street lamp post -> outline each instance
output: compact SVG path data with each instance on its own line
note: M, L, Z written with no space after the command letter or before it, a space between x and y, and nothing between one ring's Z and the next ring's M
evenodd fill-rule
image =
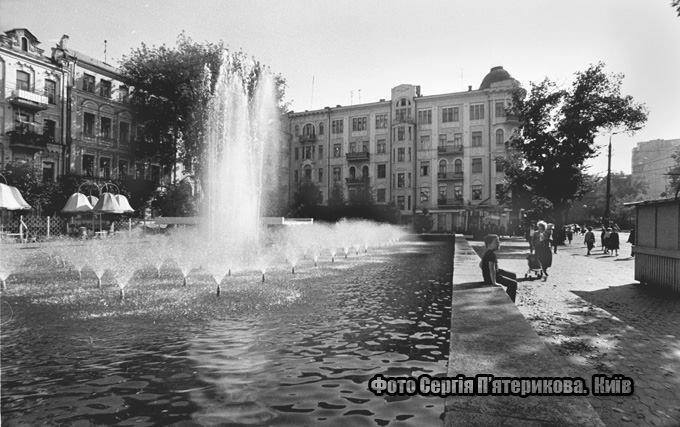
M608 166L606 188L606 195L605 208L603 218L603 220L608 226L610 209L611 185L611 168L612 146L612 142L611 144L612 136L620 133L623 131L616 132L610 133L609 139L608 150Z

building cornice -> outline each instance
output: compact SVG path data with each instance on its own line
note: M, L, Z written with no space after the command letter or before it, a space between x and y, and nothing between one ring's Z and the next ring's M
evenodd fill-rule
M51 68L55 70L64 71L60 65L54 63L47 57L38 57L31 55L25 55L20 52L13 49L9 49L0 46L0 54L5 54L9 56L12 56L18 59L23 60L29 61L37 65Z

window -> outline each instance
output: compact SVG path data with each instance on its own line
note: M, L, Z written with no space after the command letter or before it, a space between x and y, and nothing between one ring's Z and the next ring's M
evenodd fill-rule
M448 194L448 190L447 185L443 184L445 185L439 185L438 190L438 199L441 200L446 201Z
M144 175L145 167L144 163L136 163L135 166L135 179L144 179Z
M308 124L304 125L302 132L304 137L311 137L315 136L315 129L313 124Z
M421 161L420 171L420 175L423 176L429 176L429 161L423 161L422 163Z
M453 190L454 200L458 201L462 201L463 199L463 190L461 185L455 185L453 188Z
M378 140L377 143L377 153L380 154L385 154L386 152L386 145L385 140Z
M342 175L342 171L341 167L334 167L333 170L333 181L336 182L341 181Z
M294 134L295 136L299 135L299 125L296 124L294 127Z
M405 197L403 196L397 196L396 200L398 201L396 203L399 210L405 210Z
M334 149L333 156L334 157L336 158L341 157L342 153L342 145L338 143L339 144L334 144L333 149Z
M369 167L365 165L365 166L362 167L362 177L366 179L369 178Z
M503 164L500 161L496 160L495 163L495 170L497 173L501 173L504 172Z
M102 137L107 139L111 138L111 119L106 117L101 117L100 124L100 132Z
M378 129L386 129L387 127L387 115L385 114L379 114L375 116L375 128Z
M123 160L120 160L118 164L118 176L120 179L124 179L127 177L128 173L128 162Z
M16 73L16 87L17 89L29 91L30 89L30 74L26 72L17 70Z
M421 147L419 148L423 149L426 149L430 147L430 136L428 135L422 135L420 138Z
M496 184L495 189L495 194L496 200L500 201L504 199L503 195L504 193L504 185L502 184Z
M382 189L377 189L376 194L376 196L377 202L382 203L384 203L386 200L386 191L383 187Z
M318 148L318 159L322 159L323 157L323 145L319 145Z
M312 177L312 169L310 165L305 165L303 169L304 176L304 180L307 181L311 181Z
M86 176L91 177L94 175L94 156L85 154L82 157L82 168L81 173Z
M439 146L442 147L446 145L447 139L447 135L445 134L440 134L439 137Z
M349 145L349 152L351 153L355 153L356 151L356 142L350 142Z
M410 147L408 147L408 161L410 162L412 159L412 148Z
M419 110L417 113L417 120L418 124L431 124L432 122L432 112L431 108L426 110Z
M349 168L349 178L351 179L355 179L356 177L356 168L352 166L352 167Z
M119 142L125 144L129 143L130 124L125 122L120 122L119 125Z
M483 120L484 118L484 104L477 104L473 105L470 105L470 120Z
M100 177L107 179L111 179L111 159L109 158L101 157L100 160L99 165L99 169Z
M362 144L362 152L366 152L365 153L369 152L369 145L368 141L363 141Z
M506 116L505 105L506 104L502 101L497 101L499 102L495 102L495 117L499 118L504 117Z
M499 145L503 145L505 141L504 140L504 133L502 129L498 129L496 132L496 144Z
M304 159L307 160L311 160L312 158L312 146L308 146L304 148Z
M411 173L408 173L407 176L406 183L406 187L411 187Z
M411 113L410 108L399 108L397 109L396 110L396 121L399 122L404 122L410 119L411 117Z
M300 148L296 147L294 149L294 159L297 160L299 159L299 149Z
M100 83L100 96L108 98L112 97L111 96L111 81L105 80L101 80Z
M482 146L482 132L477 132L479 131L475 132L472 132L472 141L471 145L474 147L477 147Z
M429 201L430 197L430 188L428 187L421 187L420 190L420 201L423 202Z
M443 159L439 161L438 168L438 173L441 174L446 174L447 165L446 160Z
M51 104L56 104L56 82L51 80L45 80L44 94L48 99L48 103Z
M482 196L482 185L480 184L474 184L476 185L472 185L472 200L481 200Z
M405 137L405 130L404 126L399 126L397 129L397 140L399 141L403 141Z
M90 137L94 137L94 126L95 118L94 114L89 113L85 112L83 118L83 134L86 136Z
M43 162L42 175L42 182L46 183L48 182L52 182L54 181L55 173L54 162Z
M386 164L378 164L377 167L377 178L382 179L386 178Z
M353 132L362 131L366 131L367 117L356 117L352 119L352 130Z
M454 173L463 173L462 159L456 159L454 162Z
M398 173L397 176L397 187L400 188L404 188L405 186L405 173Z
M332 123L332 133L335 134L342 134L343 132L343 120L341 119L339 120L333 120Z
M403 147L401 147L397 149L397 161L399 162L403 162L405 159L405 148Z
M472 173L482 173L482 159L480 158L473 158L472 161Z
M319 123L319 127L318 125L319 131L319 135L323 135L324 133L324 125L323 123Z
M129 89L128 87L124 85L120 85L119 88L119 102L128 102L129 100Z
M49 138L51 142L55 143L54 142L56 134L56 122L52 120L46 119L44 121L43 131L43 135Z
M318 170L318 182L320 182L320 184L323 180L323 170L324 169L320 168Z
M85 74L83 76L83 89L84 91L94 93L95 87L95 78L93 75Z
M160 183L160 166L156 165L151 165L150 169L151 171L151 175L150 180L154 183Z
M442 109L442 122L446 123L449 122L458 122L459 120L459 108L457 107L446 107Z
M297 184L299 180L299 176L298 171L296 168L294 171L294 183Z
M462 133L455 133L453 137L454 146L458 149L462 149L463 145L463 137Z
M21 50L27 52L28 52L28 41L26 37L22 37L21 40Z

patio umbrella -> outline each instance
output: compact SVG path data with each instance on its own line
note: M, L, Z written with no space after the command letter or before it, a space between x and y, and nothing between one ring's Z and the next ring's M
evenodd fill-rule
M22 205L16 198L11 186L1 183L0 184L0 209L13 210L20 210L25 208Z
M67 213L78 213L89 212L93 210L93 206L85 195L81 193L77 192L71 195L68 200L66 204L62 210L62 212Z
M26 210L31 209L31 206L25 201L20 192L17 188L13 186L9 186L12 192L12 193L19 204L20 205L22 206L22 210Z
M114 196L119 205L119 206L123 212L123 213L127 213L134 212L134 209L132 209L126 196L125 196L121 194L118 194Z
M100 213L100 232L102 231L101 220L101 214L106 213L110 213L117 214L124 213L117 201L115 195L109 192L103 192L101 196L96 204L93 209L93 213Z
M99 199L99 198L95 196L89 195L87 198L90 204L94 207L98 203Z

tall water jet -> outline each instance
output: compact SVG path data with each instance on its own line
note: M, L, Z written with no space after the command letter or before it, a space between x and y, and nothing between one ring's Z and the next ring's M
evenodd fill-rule
M263 204L263 194L276 185L276 175L278 171L279 129L279 115L274 78L268 70L242 56L232 55L225 52L208 110L207 136L204 183L205 204L204 219L210 238L229 242L237 247L258 240Z

